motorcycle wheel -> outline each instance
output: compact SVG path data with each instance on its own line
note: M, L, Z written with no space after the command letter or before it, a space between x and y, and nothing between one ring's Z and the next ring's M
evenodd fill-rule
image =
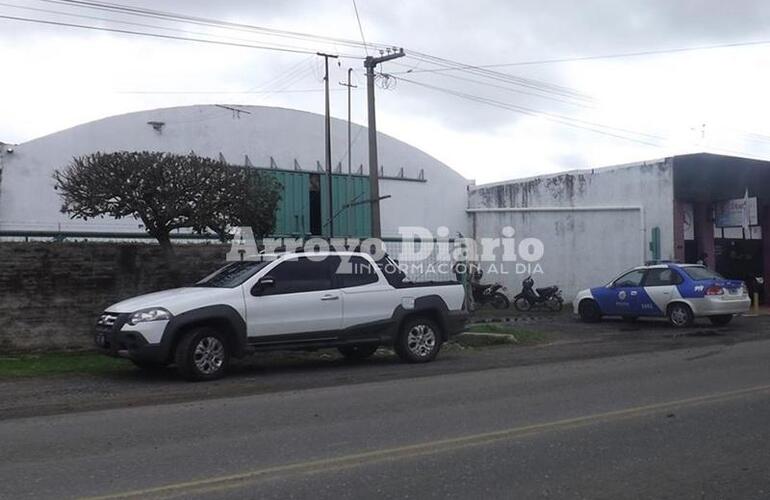
M500 292L496 292L492 299L491 303L494 308L499 310L502 309L506 309L510 307L510 301L507 296Z
M557 298L550 298L546 303L546 307L547 305L548 309L554 312L559 312L562 310L563 306L563 301Z
M531 305L527 299L523 297L518 297L514 302L514 306L518 311L525 312L529 311L531 309Z

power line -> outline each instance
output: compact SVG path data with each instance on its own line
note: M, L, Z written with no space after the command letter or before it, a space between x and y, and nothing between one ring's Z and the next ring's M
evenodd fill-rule
M116 91L117 94L138 95L200 95L237 95L260 94L285 93L300 93L323 92L324 88L308 88L306 89L288 89L266 90L244 91L211 91L207 90L195 91L179 91L169 90L171 91L155 90ZM330 91L337 92L345 91L345 89L330 89Z
M487 105L536 117L540 117L575 128L592 131L597 133L654 147L661 147L661 145L642 139L633 138L623 134L629 134L656 140L664 141L668 138L617 127L610 126L566 116L539 111L534 109L503 102L466 93L419 82L401 77L397 78L403 81L426 88ZM612 130L620 133L607 132L607 130Z
M464 69L481 69L548 64L619 58L634 57L678 53L700 51L717 49L765 45L770 44L770 40L759 40L755 41L727 43L690 47L663 49L652 49L640 51L586 56L567 57L548 59L544 59L492 64L482 65L466 65L456 68L438 68L407 71L411 73L436 72L452 71Z
M116 28L110 28L46 20L4 15L0 15L0 19L12 20L26 22L57 26L72 27L91 30L150 37L156 38L176 40L227 46L277 51L282 52L308 54L313 54L313 50L294 49L274 46L258 45L213 40L162 34L157 33L141 32Z
M124 20L95 16L91 16L86 14L39 8L27 6L17 5L0 2L0 6L21 9L49 14L92 20L103 22L148 28L192 35L201 35L211 37L210 33L197 31L193 31L165 26L135 22ZM258 42L258 40L220 35L216 35L216 38L241 42ZM273 44L273 46L291 48L297 48L293 46L280 44Z
M44 2L82 8L101 10L136 16L209 26L230 30L257 32L266 36L270 36L317 42L322 42L328 44L339 44L351 47L362 48L362 43L352 40L270 28L247 24L230 22L216 19L182 14L166 11L162 11L135 7L113 3L82 0L38 0Z
M441 76L468 82L517 93L550 100L562 103L585 108L590 107L586 103L576 99L562 98L544 93L539 93L535 91L530 92L510 85L500 85L486 81L471 78L467 78L452 74L442 73Z
M447 69L451 68L477 76L492 80L511 84L539 91L545 93L553 94L572 99L581 99L589 101L592 98L573 88L533 79L485 69L469 69L466 64L426 54L418 53L414 55L409 55L408 57L429 63ZM393 73L395 75L406 73Z
M355 0L352 0L353 5L361 37L365 51L367 56L369 56L369 53L365 38L359 13Z

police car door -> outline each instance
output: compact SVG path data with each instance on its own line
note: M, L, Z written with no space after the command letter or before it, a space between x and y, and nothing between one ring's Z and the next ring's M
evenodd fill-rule
M637 269L628 272L616 279L608 289L606 296L600 303L600 307L605 314L612 315L619 315L623 316L630 315L635 316L640 315L639 302L638 300L640 293L643 293L642 283L645 273L645 269Z
M644 281L644 292L640 302L640 307L644 315L660 316L665 315L668 304L672 298L679 295L675 286L683 282L682 278L677 271L669 267L649 269Z

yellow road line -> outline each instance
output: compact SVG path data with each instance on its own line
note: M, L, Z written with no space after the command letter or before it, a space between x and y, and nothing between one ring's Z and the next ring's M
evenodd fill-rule
M302 474L340 470L375 462L415 457L451 451L463 448L523 437L548 431L562 430L610 420L636 417L671 409L726 401L757 393L770 392L770 385L762 385L744 389L653 404L565 419L452 438L437 440L411 445L383 449L309 461L274 466L236 474L208 478L89 498L89 500L106 500L155 496L169 497L182 494L201 493L229 489L246 483L279 475L294 473Z

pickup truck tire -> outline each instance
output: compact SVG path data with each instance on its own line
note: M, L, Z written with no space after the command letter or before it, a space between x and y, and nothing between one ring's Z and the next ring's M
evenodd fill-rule
M176 346L175 355L176 366L181 375L188 380L193 381L213 380L219 378L224 374L230 359L227 337L213 328L204 326L192 329L185 334Z
M436 323L429 318L421 316L407 319L402 326L394 346L395 353L404 361L410 363L422 363L432 361L437 355L441 348L442 340L442 332Z
M352 345L350 346L343 346L338 348L338 350L345 359L352 361L356 361L365 359L373 355L379 347L378 345Z

